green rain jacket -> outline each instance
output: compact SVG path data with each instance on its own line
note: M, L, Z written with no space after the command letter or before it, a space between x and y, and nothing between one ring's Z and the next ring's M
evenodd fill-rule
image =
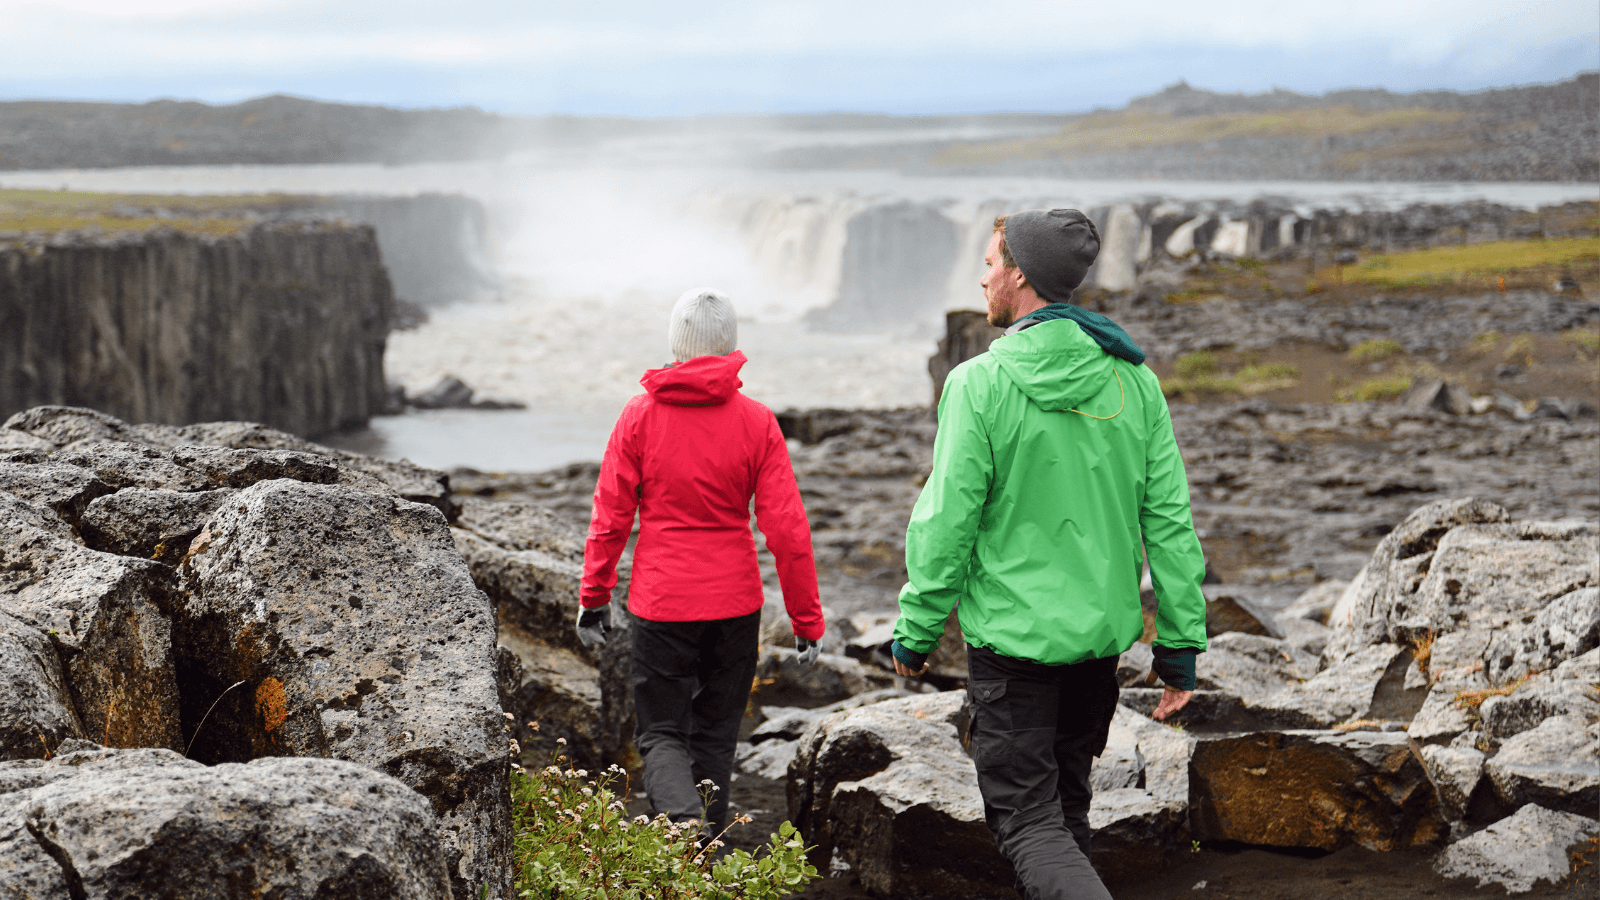
M912 652L927 653L936 647L951 609L959 603L959 622L966 641L1002 655L1054 665L1118 655L1130 647L1143 630L1140 596L1144 545L1159 603L1156 646L1205 650L1204 559L1193 527L1186 476L1161 387L1152 371L1108 354L1075 323L1061 318L997 339L987 353L960 364L948 375L941 400L931 474L914 508L905 538L909 583L902 589L895 638Z

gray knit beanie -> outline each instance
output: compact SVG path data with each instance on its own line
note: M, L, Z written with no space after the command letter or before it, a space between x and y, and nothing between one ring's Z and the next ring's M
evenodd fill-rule
M1093 222L1077 209L1025 210L1005 216L1004 241L1019 269L1037 294L1048 303L1067 303L1096 259L1101 245L1100 236Z
M737 335L737 319L731 300L720 292L708 289L691 289L680 297L671 312L668 337L671 351L677 361L682 362L699 356L726 355L736 349Z

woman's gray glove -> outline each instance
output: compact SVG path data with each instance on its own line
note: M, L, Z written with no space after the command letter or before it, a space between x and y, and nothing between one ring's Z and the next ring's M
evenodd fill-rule
M577 621L577 636L581 643L588 648L604 645L612 628L610 606L606 604L595 608L582 608Z
M815 663L820 653L820 646L818 642L811 641L796 635L795 644L798 655L798 663L803 668L809 668Z

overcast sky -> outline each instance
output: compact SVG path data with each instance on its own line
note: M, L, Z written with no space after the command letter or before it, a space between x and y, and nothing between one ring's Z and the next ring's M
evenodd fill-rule
M1182 79L1212 90L1254 92L1279 87L1315 93L1346 87L1467 90L1564 79L1600 66L1600 15L1593 0L1439 0L1048 2L672 0L429 0L340 0L0 0L0 99L77 99L141 101L164 97L229 103L270 93L409 107L472 105L495 112L672 116L705 113L862 111L910 114L1009 111L1078 111L1114 105Z

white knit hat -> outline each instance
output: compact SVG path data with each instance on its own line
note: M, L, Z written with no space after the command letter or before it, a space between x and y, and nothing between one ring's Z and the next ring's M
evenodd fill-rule
M736 349L737 335L737 319L731 300L720 292L709 289L691 289L680 297L671 312L668 337L671 351L678 362L705 355L726 355Z

